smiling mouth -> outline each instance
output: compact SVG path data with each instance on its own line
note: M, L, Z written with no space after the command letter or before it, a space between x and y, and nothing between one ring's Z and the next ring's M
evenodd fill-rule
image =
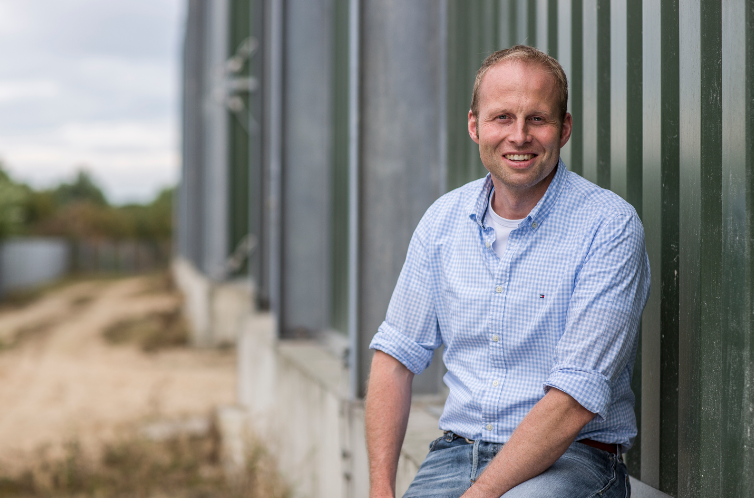
M515 161L527 161L532 159L535 155L533 154L507 154L503 156L508 160Z

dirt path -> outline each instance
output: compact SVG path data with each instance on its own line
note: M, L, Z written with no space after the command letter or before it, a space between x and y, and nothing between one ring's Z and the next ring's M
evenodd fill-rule
M41 299L21 309L0 311L0 359L0 467L23 465L35 456L35 451L44 446L55 448L68 441L77 440L86 445L106 441L122 432L151 421L184 419L194 416L207 416L216 405L231 403L234 399L235 379L235 357L232 351L212 351L175 348L154 353L144 353L134 344L113 345L104 340L102 331L116 322L176 308L180 296L165 289L156 277L136 277L117 280L86 281L70 285L44 295Z

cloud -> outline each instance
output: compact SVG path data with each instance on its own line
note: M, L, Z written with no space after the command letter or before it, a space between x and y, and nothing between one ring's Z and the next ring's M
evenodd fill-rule
M18 81L0 81L0 105L9 102L16 102L20 100L27 100L50 99L56 97L60 94L60 88L56 81L50 80L20 80Z
M112 151L141 150L166 150L175 146L175 138L169 125L164 123L116 122L112 123L86 122L82 123L66 123L60 131L61 138L66 145L72 149L107 152Z
M51 186L70 177L79 166L85 165L93 172L113 201L146 200L162 186L177 182L179 166L178 139L179 60L184 0L36 0L30 1L0 0L0 107L3 118L0 122L0 157L16 177L37 186Z

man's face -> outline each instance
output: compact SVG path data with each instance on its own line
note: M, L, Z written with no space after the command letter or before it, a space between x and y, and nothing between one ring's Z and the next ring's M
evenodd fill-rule
M469 112L468 127L471 138L479 144L481 160L486 168L493 176L497 188L504 188L517 195L543 195L551 179L550 175L558 162L560 150L568 141L571 131L571 116L567 113L564 122L560 123L559 94L555 78L537 65L515 61L505 61L490 68L484 76L479 88L479 104L478 117Z

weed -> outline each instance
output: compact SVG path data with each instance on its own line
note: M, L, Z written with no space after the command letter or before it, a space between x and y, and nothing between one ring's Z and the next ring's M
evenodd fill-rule
M188 342L188 327L180 308L177 307L169 311L153 313L145 316L126 319L115 323L107 328L103 334L105 339L112 344L135 344L146 352L155 352L162 349L185 346Z
M97 459L85 453L77 442L66 445L63 457L39 459L33 468L24 469L14 475L0 475L0 498L45 498L112 497L147 498L165 496L181 498L290 498L290 490L280 477L269 454L259 446L255 446L248 458L248 465L243 473L231 480L226 479L218 458L218 440L210 434L203 436L181 436L158 442L135 437L106 445Z

